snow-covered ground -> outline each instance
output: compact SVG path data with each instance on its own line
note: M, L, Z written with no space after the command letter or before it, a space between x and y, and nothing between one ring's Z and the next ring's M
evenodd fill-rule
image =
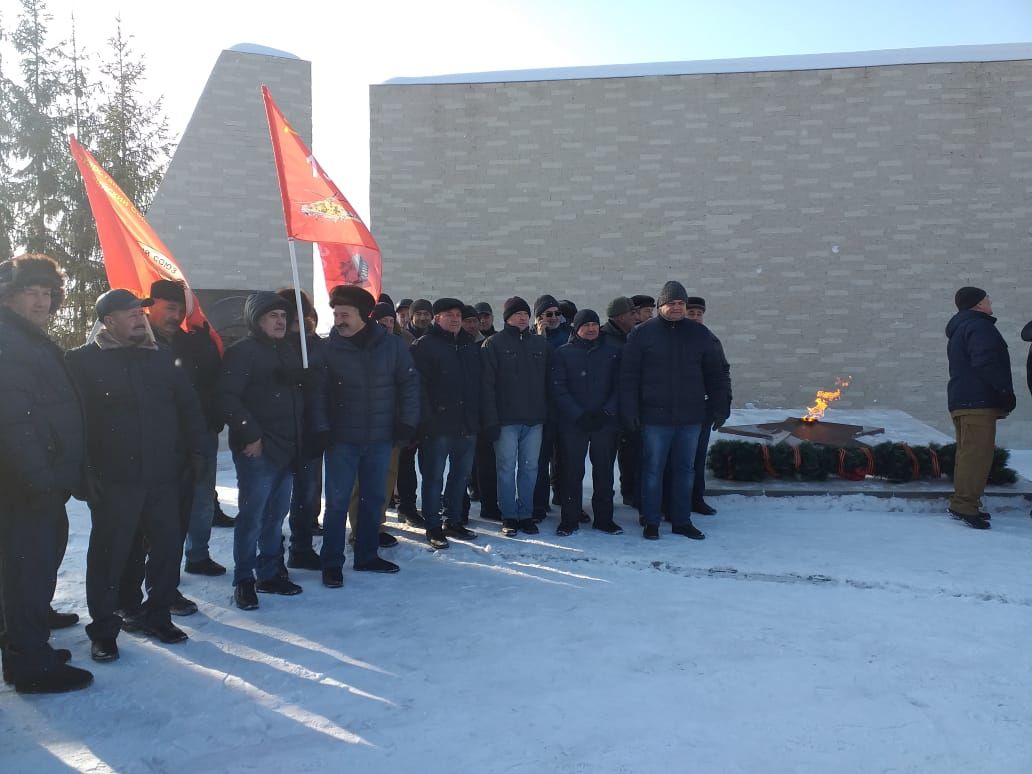
M944 503L864 497L768 498L729 496L714 500L719 515L695 518L708 537L700 543L663 533L660 542L643 542L630 509L617 509L627 533L616 538L585 530L567 539L554 538L554 515L536 539L500 537L496 526L474 520L480 539L433 554L415 530L396 528L403 544L385 553L403 567L395 577L345 572L344 589L325 589L314 572L294 571L305 592L294 598L261 596L261 610L245 613L232 607L230 580L184 576L182 590L201 605L199 614L178 620L191 640L169 646L128 634L120 636L121 660L93 665L82 626L53 635L97 680L87 691L56 697L22 697L0 688L0 771L212 772L216 771L337 772L815 772L982 772L1026 774L1032 770L1032 520L1023 499L990 499L993 530L979 533L943 516ZM83 580L89 518L83 505L72 505L70 549L61 571L56 608L86 615ZM237 494L230 464L223 458L219 484L230 514ZM213 557L231 561L231 530L214 530ZM1032 478L1032 452L1020 452L1012 462Z

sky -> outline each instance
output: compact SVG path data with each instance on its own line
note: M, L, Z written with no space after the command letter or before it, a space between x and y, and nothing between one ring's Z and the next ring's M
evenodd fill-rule
M396 77L499 70L713 59L1032 41L1032 0L864 0L739 0L724 2L685 0L638 0L631 2L588 0L384 0L372 3L288 3L259 0L180 0L174 3L142 3L137 0L49 0L56 40L66 34L74 11L80 41L94 51L102 49L118 17L149 67L149 97L162 96L172 134L181 135L220 51L240 43L253 43L288 51L313 63L313 153L368 223L369 126L368 86ZM0 0L5 27L12 25L21 5L17 0Z

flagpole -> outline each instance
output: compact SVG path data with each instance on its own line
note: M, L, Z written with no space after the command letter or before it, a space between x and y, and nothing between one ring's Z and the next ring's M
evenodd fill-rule
M309 365L306 334L300 285L298 266L295 247L295 241L293 237L288 237L288 242L297 310L297 318L299 322L299 330L303 368L307 369Z

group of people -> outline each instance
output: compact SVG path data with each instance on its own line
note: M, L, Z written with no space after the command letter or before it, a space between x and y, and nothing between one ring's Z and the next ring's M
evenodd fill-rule
M504 301L498 328L490 303L466 304L454 297L393 301L355 286L338 286L329 293L334 325L326 338L315 333L319 315L306 294L291 288L253 293L243 305L248 334L221 352L207 325L186 331L187 291L180 283L159 279L145 298L116 287L96 299L96 325L88 343L64 353L46 334L62 302L65 276L48 256L30 254L0 263L0 634L4 679L22 693L54 693L87 686L92 673L68 664L71 653L48 645L50 629L77 623L77 615L57 613L51 605L68 535L66 504L70 496L88 502L92 521L85 575L92 659L101 663L118 659L118 633L132 630L172 644L188 637L171 619L198 608L179 591L181 561L187 573L218 577L228 570L209 555L219 434L226 428L238 482L232 569L234 605L245 611L259 607L259 594L296 595L303 589L289 577L291 569L317 570L325 587L341 588L350 521L354 571L394 573L399 567L379 554L398 542L384 527L389 502L396 502L399 519L422 529L433 550L478 537L468 526L471 501L508 536L537 534L552 505L560 507L555 535L568 538L584 524L609 535L623 532L614 519L614 468L619 468L622 502L637 509L644 539L657 540L665 517L673 534L703 540L690 513L716 513L704 500L703 462L710 432L728 419L731 403L730 367L718 339L704 324L706 303L675 280L665 283L657 296L614 297L602 316L545 293L531 304L516 295ZM986 347L998 345L985 326L992 308L983 290L964 289L951 330L951 404L958 432L958 471L985 453L965 453L1004 407L993 404L1005 391L998 351L989 364L1001 383L979 392ZM956 515L972 524L988 515L978 511L980 466L964 480L974 482L950 504ZM590 516L581 499L587 458L593 472ZM282 528L289 514L289 542Z

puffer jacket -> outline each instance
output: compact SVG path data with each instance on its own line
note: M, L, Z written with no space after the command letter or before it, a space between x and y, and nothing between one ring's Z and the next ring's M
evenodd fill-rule
M547 389L552 349L545 338L534 333L529 329L521 332L516 326L506 325L497 333L482 344L481 380L482 390L481 414L483 427L490 428L505 425L524 425L531 426L544 423L549 418L549 404Z
M302 366L299 344L291 340L291 334L282 339L270 339L258 327L260 317L283 301L277 294L265 290L249 297L245 303L244 314L249 330L248 336L236 342L226 350L217 389L219 406L229 431L230 448L237 451L258 440L262 440L263 454L278 467L285 467L293 463L299 454L304 417L304 388L296 376Z
M620 350L607 342L602 336L591 342L574 335L569 343L559 348L553 355L551 369L552 391L557 410L560 429L571 429L582 414L599 411L605 412L608 424L615 426L617 422L618 406L618 386Z
M702 424L712 418L726 419L730 412L731 385L722 351L715 338L705 325L691 320L671 321L657 317L640 325L630 332L622 353L619 406L621 418L626 422L647 425L677 425Z
M84 420L79 396L65 364L61 350L44 332L6 307L0 307L0 501L12 504L41 495L56 494L65 498L72 493L82 494L86 453Z
M332 330L324 346L326 421L333 443L358 444L393 440L396 428L400 425L417 428L420 415L420 388L419 377L408 348L400 337L388 334L382 326L371 323L366 326L368 333L360 339L362 346Z
M461 329L456 337L434 323L426 334L413 344L411 353L420 376L422 401L420 435L429 437L446 436L466 436L476 434L479 428L480 398L480 370L481 350L470 335Z
M980 408L1000 409L1005 414L1014 409L1015 401L1008 349L1006 343L996 327L996 317L969 308L954 315L946 326L947 350L950 377L947 389L949 411Z

